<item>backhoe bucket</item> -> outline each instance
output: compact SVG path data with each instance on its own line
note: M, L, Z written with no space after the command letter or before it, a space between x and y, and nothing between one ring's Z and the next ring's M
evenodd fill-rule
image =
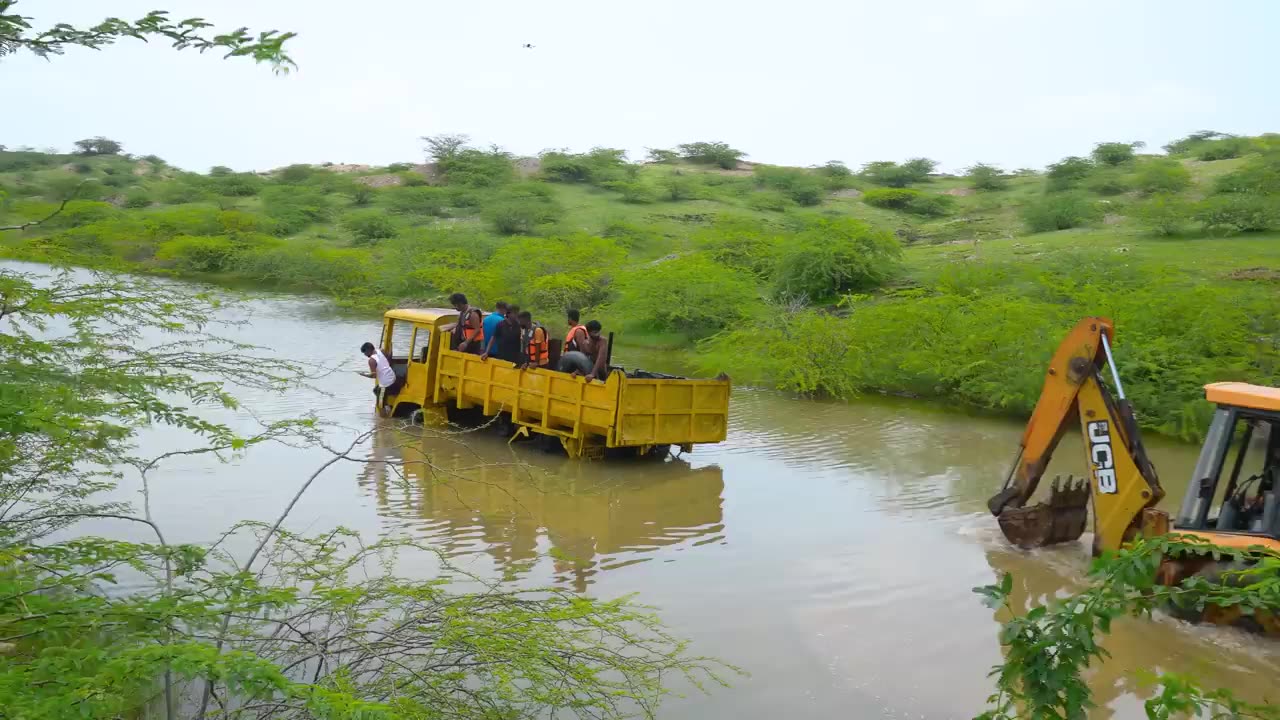
M1027 507L1003 509L997 517L1002 532L1009 541L1022 548L1035 548L1077 540L1083 533L1087 524L1089 492L1086 478L1075 482L1069 475L1064 484L1058 479L1054 480L1048 501Z

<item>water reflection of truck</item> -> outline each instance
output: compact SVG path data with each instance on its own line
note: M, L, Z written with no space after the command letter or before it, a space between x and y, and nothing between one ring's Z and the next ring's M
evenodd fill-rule
M719 466L693 468L681 459L663 463L631 462L612 465L606 477L598 468L542 453L518 453L518 463L499 439L475 438L462 445L455 438L385 425L376 431L373 441L373 462L367 464L361 482L374 496L381 515L408 522L437 537L432 543L453 557L482 552L492 558L500 572L520 575L548 554L541 543L549 543L556 573L581 591L596 572L645 560L662 547L713 542L725 534L722 509L723 479Z
M445 326L456 321L457 312L443 309L398 309L385 312L381 346L393 367L405 382L399 393L388 401L394 415L440 406L452 412L469 411L503 419L519 435L536 435L560 443L571 457L599 456L610 450L645 455L676 445L689 452L694 444L722 442L727 434L730 383L727 377L707 380L684 378L612 367L606 381L594 381L542 368L520 369L508 362L450 350Z

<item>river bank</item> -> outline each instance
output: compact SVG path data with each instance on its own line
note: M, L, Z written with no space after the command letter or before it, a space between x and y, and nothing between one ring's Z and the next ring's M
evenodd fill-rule
M550 585L605 598L637 592L698 653L719 657L752 673L707 696L693 692L664 706L662 718L832 717L944 719L976 715L990 690L987 669L1000 660L999 618L969 590L1007 571L1017 578L1016 602L1026 606L1085 583L1088 543L1025 554L1006 545L983 503L999 484L1022 431L1019 422L949 412L926 403L872 398L856 403L802 400L784 392L735 388L729 440L667 463L584 463L508 445L499 437L473 436L466 443L377 420L369 404L366 381L345 371L318 378L314 393L247 393L242 399L249 412L221 412L217 417L248 433L262 419L280 419L311 410L335 424L331 443L345 445L347 435L376 426L366 459L396 462L427 455L440 470L435 478L366 463L340 464L325 474L296 508L287 528L317 532L341 523L371 538L405 536L422 540L477 576L529 587ZM1257 698L1269 694L1280 659L1266 642L1221 628L1197 628L1161 619L1120 622L1106 644L1114 656L1091 677L1102 718L1139 719L1148 690L1132 679L1143 668L1178 669ZM164 465L151 478L151 510L173 526L174 542L211 542L228 522L271 518L308 470L328 453L273 444L256 448L230 465L195 456ZM253 300L234 315L247 321L233 337L312 367L358 367L353 349L377 327L372 319L337 311L321 299L280 296ZM1176 506L1196 461L1196 448L1156 437L1149 448ZM1064 473L1083 471L1083 451L1068 437L1052 469ZM148 453L176 448L175 439L159 427L137 438ZM644 353L620 359L650 367L667 355ZM120 498L135 498L139 483L128 477L117 491ZM88 529L111 536L121 529L104 520Z
M1068 230L1028 233L1018 213L1040 202L1065 202L1076 195L1057 192L1052 177L1020 174L992 191L967 192L962 178L925 178L911 197L936 196L941 216L920 216L862 201L857 193L870 180L850 174L758 167L749 178L694 165L628 164L615 157L589 181L567 180L543 168L543 177L501 176L492 186L392 174L397 184L374 187L360 181L381 178L294 165L269 176L220 170L205 176L118 157L95 157L67 167L0 172L0 182L16 199L0 203L0 220L44 220L20 233L5 233L0 252L9 257L197 279L235 287L318 294L373 318L387 307L444 304L449 292L462 291L483 308L500 299L517 302L554 329L566 307L579 307L617 334L620 344L656 348L689 360L701 372L726 372L741 382L815 396L849 399L876 393L921 398L1017 417L1028 415L1039 393L1044 365L1065 331L1084 315L1109 315L1117 325L1116 358L1145 429L1192 440L1202 433L1209 408L1202 398L1203 383L1227 380L1280 385L1280 320L1273 301L1280 288L1280 235L1272 233L1153 235L1138 211L1148 202L1139 194L1090 201L1099 214ZM1266 172L1270 155L1205 162L1140 157L1103 173L1141 179L1176 170L1187 203ZM773 210L754 202L782 181L845 188ZM625 172L672 194L639 202L609 179ZM60 205L31 197L69 189L94 196ZM35 153L0 153L8 164L43 162L51 157ZM508 162L501 154L479 153L494 168ZM109 189L131 183L136 189L114 197Z

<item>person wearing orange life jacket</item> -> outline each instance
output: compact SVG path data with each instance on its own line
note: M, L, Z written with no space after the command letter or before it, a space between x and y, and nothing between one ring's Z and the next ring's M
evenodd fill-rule
M457 322L451 326L446 326L451 332L451 348L460 352L478 354L482 352L484 347L483 319L481 309L469 306L466 296L462 293L455 293L450 296L449 300L454 309L458 312L459 318Z
M586 327L580 324L580 312L576 309L568 309L567 314L569 330L562 348L562 352L557 370L564 372L571 372L577 374L588 374L592 369L594 365L592 352L594 348Z
M549 363L549 339L546 329L539 324L532 321L531 313L527 311L521 311L518 315L518 321L522 330L521 337L521 346L523 354L521 368L546 368Z

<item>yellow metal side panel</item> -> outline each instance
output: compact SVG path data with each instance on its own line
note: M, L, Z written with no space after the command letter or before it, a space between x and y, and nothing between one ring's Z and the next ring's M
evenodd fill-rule
M1095 544L1100 550L1116 550L1122 545L1126 530L1137 520L1151 495L1151 488L1139 472L1126 444L1122 429L1109 412L1096 379L1089 376L1081 386L1078 397L1082 433L1091 471L1090 482L1093 501Z
M509 411L515 421L577 438L590 434L608 436L612 430L617 411L618 380L612 377L606 382L591 382L562 373L540 369L520 370L510 363L496 359L480 360L478 356L441 349L437 373L436 402L451 401L460 407L480 407L487 416Z
M643 379L622 378L618 428L612 446L635 446L665 444L712 443L724 441L727 433L730 382L719 380Z

